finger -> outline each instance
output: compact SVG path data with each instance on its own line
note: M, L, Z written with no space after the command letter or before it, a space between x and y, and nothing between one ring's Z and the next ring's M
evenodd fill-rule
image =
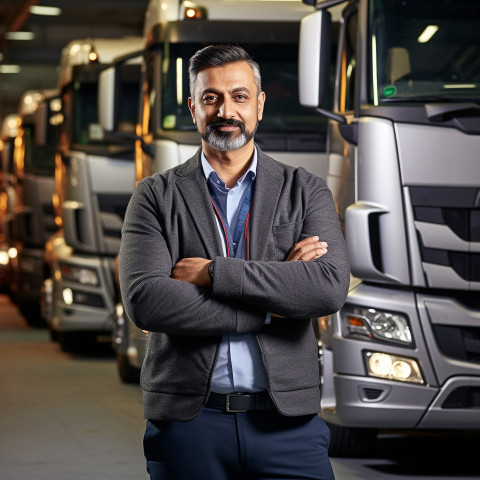
M309 236L299 241L295 246L302 246L307 245L311 243L319 242L320 240L318 236Z
M299 260L301 256L305 254L308 250L309 245L312 245L319 241L318 236L311 236L313 237L308 237L295 244L292 248L286 260L291 261Z
M328 248L327 242L322 242L318 241L314 242L310 241L305 243L303 241L296 244L292 249L287 258L287 261L291 261L302 260L304 256L309 254L314 251Z
M321 257L327 253L329 249L323 248L315 248L317 249L311 251L304 254L301 258L302 261L310 261Z

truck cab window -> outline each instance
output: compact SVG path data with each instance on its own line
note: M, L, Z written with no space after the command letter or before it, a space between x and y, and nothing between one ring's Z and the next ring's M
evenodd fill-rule
M255 43L257 44L241 44L261 66L262 86L267 98L263 119L257 132L284 132L317 133L326 130L326 121L323 117L316 115L314 111L300 106L298 98L298 44L282 44L277 46ZM162 71L164 76L162 86L162 130L195 130L188 108L187 99L190 94L188 76L188 60L196 51L206 45L198 43L183 43L165 45Z
M371 42L370 49L373 57L377 56L377 65L372 71L370 92L374 104L397 102L451 101L457 99L465 101L478 101L480 94L480 66L477 60L480 52L480 31L477 18L471 15L471 6L467 1L440 2L433 0L419 2L414 0L373 0L370 18Z

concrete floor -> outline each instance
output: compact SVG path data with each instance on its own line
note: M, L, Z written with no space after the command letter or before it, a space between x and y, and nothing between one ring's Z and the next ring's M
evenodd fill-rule
M142 439L145 425L139 386L122 384L118 377L113 357L104 355L73 355L62 352L59 345L50 341L47 329L31 329L25 322L7 296L0 294L0 480L148 480L142 449ZM385 433L379 436L375 450L368 458L333 458L332 463L337 480L480 480L480 465L478 461L478 447L480 443L480 432L424 434L420 432L414 435Z
M93 480L106 479L125 480L148 479L142 451L142 440L145 423L143 419L140 390L138 386L123 385L118 378L112 356L75 356L62 352L58 345L50 341L47 330L29 328L6 295L0 296L0 480L36 479L41 480Z

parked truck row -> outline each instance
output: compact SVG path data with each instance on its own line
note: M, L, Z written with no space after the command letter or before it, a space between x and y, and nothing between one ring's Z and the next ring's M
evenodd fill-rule
M351 286L346 305L336 314L313 322L319 337L319 362L322 381L322 416L331 427L331 455L363 455L371 449L379 429L480 429L480 168L476 153L480 144L480 65L474 60L480 46L480 35L471 10L480 8L469 1L400 0L248 1L239 3L207 0L198 5L177 0L151 1L146 13L143 38L77 40L65 47L60 63L58 91L41 93L32 112L15 115L13 129L2 128L2 175L0 199L0 268L2 285L12 285L12 295L29 322L37 325L41 318L65 351L79 350L96 341L112 342L122 381L137 382L149 334L136 328L124 313L117 282L116 260L125 208L138 180L184 162L200 145L188 108L188 58L201 47L213 43L234 43L243 46L261 66L263 86L268 100L256 140L262 149L287 164L301 166L328 180L348 244L352 268Z

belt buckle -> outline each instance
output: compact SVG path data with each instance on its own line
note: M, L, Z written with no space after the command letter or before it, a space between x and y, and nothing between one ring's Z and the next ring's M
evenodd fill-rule
M240 394L226 394L226 404L225 409L226 407L226 412L231 413L244 413L248 411L249 410L241 410L231 409L230 406L230 397L234 395L238 396Z

